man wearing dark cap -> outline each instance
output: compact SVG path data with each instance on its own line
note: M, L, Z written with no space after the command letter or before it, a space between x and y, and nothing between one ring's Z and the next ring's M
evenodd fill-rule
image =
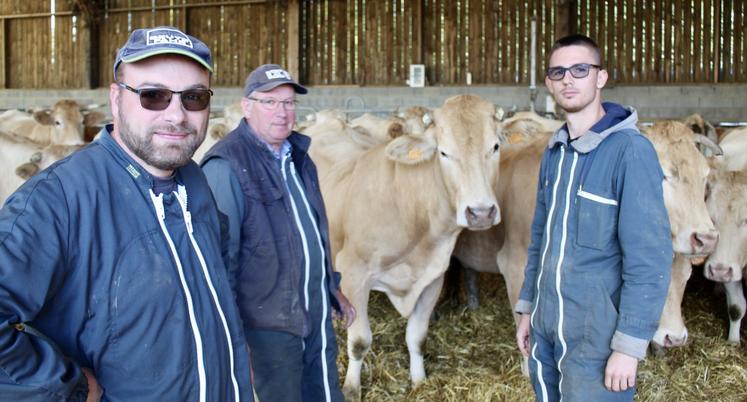
M308 154L310 138L291 130L295 120L296 94L306 94L307 90L292 79L289 73L277 64L261 65L248 75L241 103L244 117L237 128L220 141L205 155L202 165L221 211L228 216L229 236L227 259L229 275L239 306L250 351L255 389L261 402L342 401L336 365L337 349L331 315L341 316L349 327L355 316L355 311L339 290L339 274L332 270L328 225L315 167Z
M113 122L102 130L99 140L33 177L8 199L0 214L0 400L7 401L252 401L248 356L237 310L223 263L219 214L204 175L190 157L205 137L211 94L210 86L211 54L203 42L171 27L135 30L117 54L110 94Z

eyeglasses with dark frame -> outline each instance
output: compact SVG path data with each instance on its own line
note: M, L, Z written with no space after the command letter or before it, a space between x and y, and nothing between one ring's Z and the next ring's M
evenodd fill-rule
M284 110L294 110L297 106L299 102L295 99L279 100L271 98L265 98L263 99L251 97L246 97L250 100L257 102L267 109L275 110L282 103Z
M184 108L189 111L201 111L206 109L210 104L210 100L213 95L213 91L209 89L198 88L181 91L175 91L164 88L147 88L137 89L123 83L117 81L117 85L139 95L140 104L145 109L153 111L161 111L166 109L170 104L173 95L178 94Z
M572 77L579 79L587 77L589 75L591 68L596 68L601 70L602 66L594 64L586 63L578 63L566 68L567 67L548 67L546 70L546 75L550 80L557 81L561 80L564 78L566 71L570 71Z

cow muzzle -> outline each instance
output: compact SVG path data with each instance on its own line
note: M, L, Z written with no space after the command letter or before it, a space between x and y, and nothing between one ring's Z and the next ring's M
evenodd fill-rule
M473 230L484 230L489 228L495 224L494 220L495 220L498 210L494 204L489 207L472 207L468 206L465 211L465 215L467 219L468 229Z
M719 236L718 237L718 232L713 232L705 233L693 232L690 237L690 243L693 251L692 255L708 255L715 251Z
M710 261L705 264L704 271L704 275L707 279L718 282L729 282L736 281L741 279L741 275L736 276L737 273L741 274L741 268L738 272L734 266L718 262L710 262Z

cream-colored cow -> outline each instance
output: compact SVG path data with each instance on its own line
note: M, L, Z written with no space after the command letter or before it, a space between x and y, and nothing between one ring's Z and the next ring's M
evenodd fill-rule
M536 137L548 133L552 133L563 125L563 121L545 118L531 111L523 111L516 113L512 116L503 120L501 124L509 144L530 141Z
M17 110L9 110L0 114L0 131L14 137L23 137L43 147L51 144L60 145L80 145L84 143L84 127L98 124L105 116L99 112L90 112L85 108L81 107L76 101L66 99L58 101L48 110L39 110L31 114Z
M62 158L83 147L83 145L50 145L42 146L24 137L20 137L0 132L0 171L4 172L0 176L0 206L2 206L7 198L30 177Z
M495 106L477 96L463 95L450 98L433 113L433 124L421 135L405 135L369 149L332 167L332 172L320 172L321 184L329 215L332 247L337 268L342 274L342 289L358 312L358 317L348 330L348 350L349 362L344 388L348 399L359 399L362 362L371 345L371 333L367 308L370 290L384 292L400 314L408 319L406 340L410 356L410 376L414 385L425 379L422 349L428 327L429 318L441 289L444 274L457 237L464 228L476 230L486 229L498 223L501 217L491 184L498 175L501 139L496 132ZM319 143L312 137L311 156L316 161Z
M723 150L723 156L715 157L721 165L723 169L730 171L739 171L747 169L747 126L743 126L727 131L718 143Z
M226 107L223 112L223 116L210 119L204 141L195 152L192 159L198 163L202 160L203 156L210 150L214 144L225 136L239 125L240 121L243 117L243 113L240 102L237 102Z
M709 189L706 200L709 212L720 234L720 239L716 249L708 258L704 265L704 276L711 280L724 283L727 299L728 313L730 321L728 340L733 343L739 343L740 335L741 321L745 314L746 305L742 282L744 278L743 270L747 264L747 156L747 127L732 130L723 137L720 145L724 155L712 158L713 169L709 178Z

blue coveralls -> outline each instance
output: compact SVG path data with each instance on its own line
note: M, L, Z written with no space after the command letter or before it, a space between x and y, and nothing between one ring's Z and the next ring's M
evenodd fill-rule
M342 401L336 365L337 347L331 317L334 300L333 292L339 282L331 268L326 220L313 164L307 154L308 138L294 132L277 152L261 141L243 119L238 128L206 154L203 167L219 207L228 217L230 239L228 246L228 264L242 315L254 373L254 384L260 401Z
M655 332L666 297L671 272L672 250L669 221L662 194L662 173L653 145L636 130L637 112L612 103L603 103L606 115L585 134L569 144L566 125L558 130L551 139L542 159L537 194L537 199L525 277L515 311L531 315L529 370L531 379L538 401L599 401L632 400L635 388L623 392L609 392L604 386L604 373L607 360L614 350L643 360L649 342Z

